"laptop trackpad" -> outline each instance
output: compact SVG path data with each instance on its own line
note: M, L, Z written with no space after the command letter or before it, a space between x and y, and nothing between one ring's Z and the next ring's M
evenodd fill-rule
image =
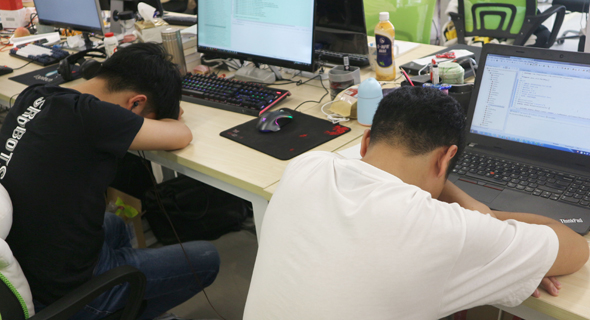
M562 222L572 229L576 232L582 234L586 234L590 227L590 211L587 209L540 197L533 196L512 190L506 189L488 206L492 209L502 211L521 212L539 214Z
M453 182L456 186L463 190L472 197L489 206L496 198L500 195L501 191L487 187L467 182L460 180Z

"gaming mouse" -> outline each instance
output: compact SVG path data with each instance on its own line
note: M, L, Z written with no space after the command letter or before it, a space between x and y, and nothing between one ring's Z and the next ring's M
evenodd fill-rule
M8 74L13 72L13 69L9 67L5 66L0 66L0 76L3 75Z
M291 122L293 117L291 113L283 109L277 111L267 112L261 115L257 124L257 129L262 132L276 132L280 130L284 126Z

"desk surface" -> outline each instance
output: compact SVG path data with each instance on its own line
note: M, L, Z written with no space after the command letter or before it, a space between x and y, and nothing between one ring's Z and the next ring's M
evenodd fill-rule
M160 156L184 166L264 197L269 200L276 188L278 182L288 162L276 159L220 136L220 132L252 119L253 117L184 102L182 106L185 111L183 119L193 132L194 139L190 145L184 149L170 152L154 152ZM530 298L522 304L558 319L590 319L590 263L587 263L580 271L572 275L560 277L563 287L559 297L553 297L543 292L540 299ZM287 85L280 87L291 91L292 95L280 107L294 108L303 101L319 99L325 92L318 80L313 80L303 86ZM365 128L354 121L344 123L352 128L351 132L313 149L324 151L339 151L361 142L360 138ZM0 100L7 101L11 97L21 92L26 86L8 79L13 76L26 73L40 68L33 64L27 66L8 75L0 76ZM398 65L439 50L438 46L422 45L395 59ZM314 116L323 117L319 107L330 99L326 97L321 104L311 103L301 106L298 110ZM15 68L27 63L22 60L10 57L7 52L0 52L0 64ZM375 74L365 69L361 76L364 80ZM84 80L77 80L63 86L67 87ZM585 237L590 241L590 234ZM325 80L325 86L329 81Z

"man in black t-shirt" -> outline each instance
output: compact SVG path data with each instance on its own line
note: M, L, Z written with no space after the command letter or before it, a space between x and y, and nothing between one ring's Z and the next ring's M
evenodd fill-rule
M120 265L132 265L146 274L148 281L146 292L147 307L141 319L151 319L192 297L202 289L195 279L178 245L154 249L131 249L122 219L112 215L105 216L105 191L115 175L117 161L129 150L171 150L186 147L192 139L191 131L179 118L179 101L181 94L181 79L178 71L161 47L155 44L136 44L120 50L104 62L95 77L70 89L53 86L30 86L22 92L9 112L0 131L0 181L10 195L14 210L12 227L7 242L21 266L30 285L37 309L47 306L95 276ZM208 242L189 242L184 245L203 286L209 286L216 277L219 266L219 256L215 248ZM106 295L101 296L77 315L74 319L99 319L123 307L126 299L128 286L119 286Z

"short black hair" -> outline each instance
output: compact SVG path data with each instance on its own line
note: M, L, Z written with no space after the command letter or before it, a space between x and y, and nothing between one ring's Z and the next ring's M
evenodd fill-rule
M465 138L465 116L460 105L456 100L437 89L418 87L404 86L397 89L384 97L379 104L372 123L370 144L377 142L384 142L394 146L402 146L406 148L410 155L421 155L432 151L439 147L457 145L459 150L451 163L453 165L464 148Z
M182 93L182 80L179 70L161 45L153 43L138 43L120 49L104 62L98 71L96 77L107 81L107 89L112 92L127 90L133 91L147 96L146 112L155 112L157 119L167 118L178 119L180 98Z

